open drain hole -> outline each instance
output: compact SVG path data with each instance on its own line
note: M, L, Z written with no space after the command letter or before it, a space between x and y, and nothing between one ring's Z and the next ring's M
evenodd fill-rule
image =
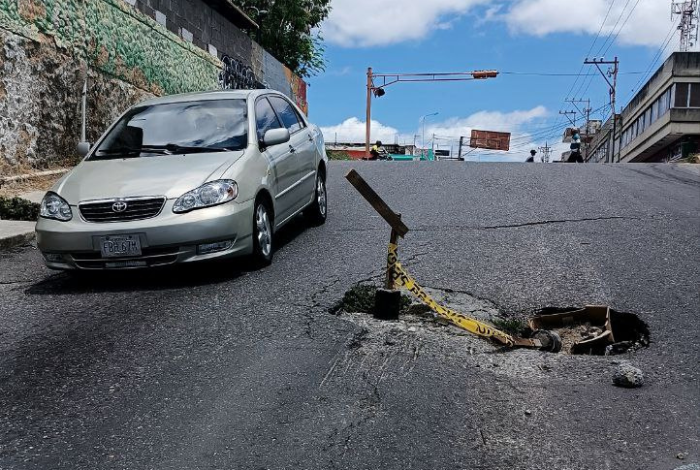
M617 311L606 306L584 306L586 307L558 308L554 307L543 309L528 321L528 330L546 329L553 332L560 336L562 344L562 352L569 354L604 355L620 354L628 351L632 351L648 346L650 342L650 334L648 325L635 314Z
M542 331L555 333L561 341L561 352L565 354L598 355L620 354L649 346L650 336L648 325L635 314L617 311L606 306L592 306L567 308L551 307L542 309L534 316L528 319L511 315L505 316L491 303L465 293L460 293L449 290L427 289L447 306L468 316L489 324L508 334L524 338L541 338ZM348 313L374 315L377 287L373 285L359 284L350 288L343 297L329 312L337 315ZM438 317L425 305L402 292L400 314L401 318L427 326L435 323L446 327L449 323L445 319Z

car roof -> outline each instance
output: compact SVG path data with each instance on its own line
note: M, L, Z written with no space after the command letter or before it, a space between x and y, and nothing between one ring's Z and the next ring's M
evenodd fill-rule
M135 106L145 106L183 102L216 100L229 99L246 99L250 97L256 97L265 94L276 94L281 96L285 96L276 90L266 89L256 89L254 90L217 90L201 92L181 94L171 95L150 99L140 103Z

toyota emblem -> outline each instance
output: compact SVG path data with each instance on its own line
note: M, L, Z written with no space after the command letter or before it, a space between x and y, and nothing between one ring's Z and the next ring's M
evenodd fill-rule
M122 212L126 210L128 206L126 202L122 201L117 201L112 204L112 208L113 212L121 213Z

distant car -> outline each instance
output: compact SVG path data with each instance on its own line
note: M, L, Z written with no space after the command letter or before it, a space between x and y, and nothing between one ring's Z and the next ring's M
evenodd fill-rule
M136 105L123 114L92 147L84 142L78 146L85 159L54 186L43 199L36 228L38 246L49 268L92 270L140 268L250 255L260 264L269 264L273 258L275 232L302 211L315 225L324 223L327 216L327 195L326 190L327 160L322 134L285 95L270 90L209 92L159 98Z

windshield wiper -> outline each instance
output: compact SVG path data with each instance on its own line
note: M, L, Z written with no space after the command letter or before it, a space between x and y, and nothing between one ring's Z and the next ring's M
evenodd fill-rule
M123 146L111 148L98 150L96 154L99 156L106 155L123 155L138 154L142 152L151 152L165 155L168 154L167 149L161 148L157 148L149 146L135 147Z
M176 144L169 143L171 144L159 145L149 145L143 146L144 149L148 149L161 150L167 151L171 153L183 153L181 152L189 153L220 152L227 152L232 150L227 148L204 146L187 146Z
M187 153L223 152L232 151L228 148L201 146L185 146L173 143L162 145L144 145L140 147L135 147L123 146L100 150L95 154L98 156L110 156L137 155L142 152L155 153L161 155L169 155Z

